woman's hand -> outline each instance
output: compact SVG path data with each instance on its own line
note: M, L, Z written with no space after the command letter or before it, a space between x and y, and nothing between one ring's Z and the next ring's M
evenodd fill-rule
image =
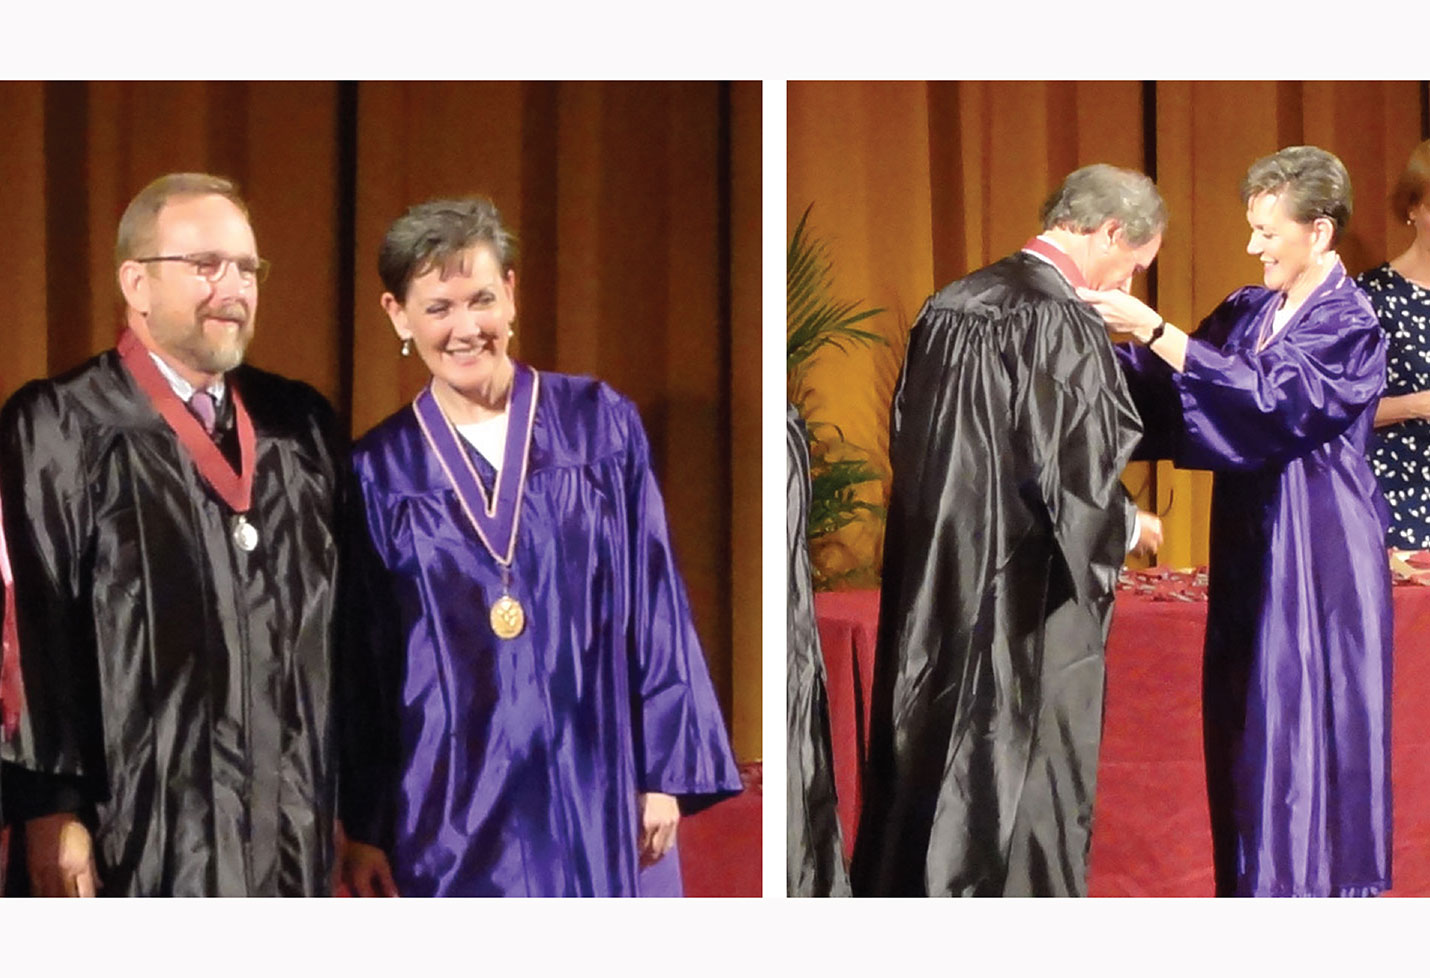
M26 853L34 896L47 897L94 897L99 884L92 854L92 841L87 830L74 813L58 813L29 820L25 823Z
M638 794L638 806L641 822L641 833L638 847L641 867L652 865L665 855L675 844L680 812L676 797L667 794L651 792Z
M1140 342L1146 342L1152 332L1163 319L1158 313L1130 294L1119 290L1096 291L1079 287L1076 294L1104 318L1110 332L1132 333Z
M1078 288L1076 293L1104 318L1109 333L1116 342L1123 335L1129 335L1140 344L1147 347L1174 370L1180 372L1185 369L1189 338L1184 332L1164 320L1157 312L1126 292L1118 290L1100 291Z
M344 845L341 860L343 881L355 897L398 897L399 893L392 876L389 863L384 852L377 847L347 838Z

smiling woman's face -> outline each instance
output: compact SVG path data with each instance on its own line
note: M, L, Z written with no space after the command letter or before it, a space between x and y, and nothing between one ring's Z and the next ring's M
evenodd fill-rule
M390 293L383 295L383 304L400 339L409 340L435 379L469 400L474 392L485 390L505 366L515 313L514 272L503 274L497 257L489 245L477 244L445 267L438 265L411 280L404 303L399 303Z
M1248 253L1258 258L1263 263L1263 281L1267 288L1288 293L1305 277L1328 247L1328 234L1317 228L1317 223L1303 224L1293 219L1288 212L1282 197L1274 193L1263 193L1252 197L1248 203L1246 219L1252 230L1247 248Z

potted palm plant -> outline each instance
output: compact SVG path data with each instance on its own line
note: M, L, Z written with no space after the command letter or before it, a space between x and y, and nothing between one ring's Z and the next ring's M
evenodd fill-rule
M872 463L867 450L847 440L837 422L810 419L808 369L820 352L834 350L847 354L863 348L888 344L882 335L860 325L885 310L881 308L860 309L863 300L842 300L834 298L833 267L826 242L811 232L808 223L812 203L804 211L791 236L787 257L787 396L805 421L811 460L811 496L808 531L813 559L815 588L825 591L847 581L864 585L877 578L877 567L859 567L834 573L822 564L820 543L830 539L843 528L863 519L884 520L884 506L860 498L860 488L882 480L882 472Z

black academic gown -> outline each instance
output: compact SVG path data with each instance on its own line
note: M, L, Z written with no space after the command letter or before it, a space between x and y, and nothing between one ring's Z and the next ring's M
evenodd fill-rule
M102 895L296 895L330 893L334 791L330 721L331 625L336 558L334 511L337 468L334 418L326 402L309 387L244 366L228 374L227 383L241 392L257 433L251 521L260 533L257 548L247 554L231 540L232 513L204 482L176 438L112 350L58 379L28 383L0 411L0 484L16 589L25 706L18 735L3 746L6 815L15 822L56 811L77 811L92 833ZM226 398L219 446L237 458L230 396Z
M866 788L852 871L855 895L1072 895L1084 893L1104 690L1104 652L1116 579L1136 514L1118 480L1141 429L1102 323L1052 265L1021 252L950 285L928 301L913 329L890 420L893 483L888 513Z
M787 891L790 896L848 896L850 892L837 809L824 664L817 628L807 530L811 491L809 458L804 426L792 404L787 412L787 549L789 553L787 651Z

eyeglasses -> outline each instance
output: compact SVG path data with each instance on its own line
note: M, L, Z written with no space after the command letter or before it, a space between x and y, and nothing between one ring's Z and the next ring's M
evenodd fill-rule
M264 282L270 269L270 261L252 256L232 256L211 252L171 256L157 256L134 259L137 263L144 263L178 261L190 264L197 275L213 284L224 278L229 263L234 266L244 283Z

